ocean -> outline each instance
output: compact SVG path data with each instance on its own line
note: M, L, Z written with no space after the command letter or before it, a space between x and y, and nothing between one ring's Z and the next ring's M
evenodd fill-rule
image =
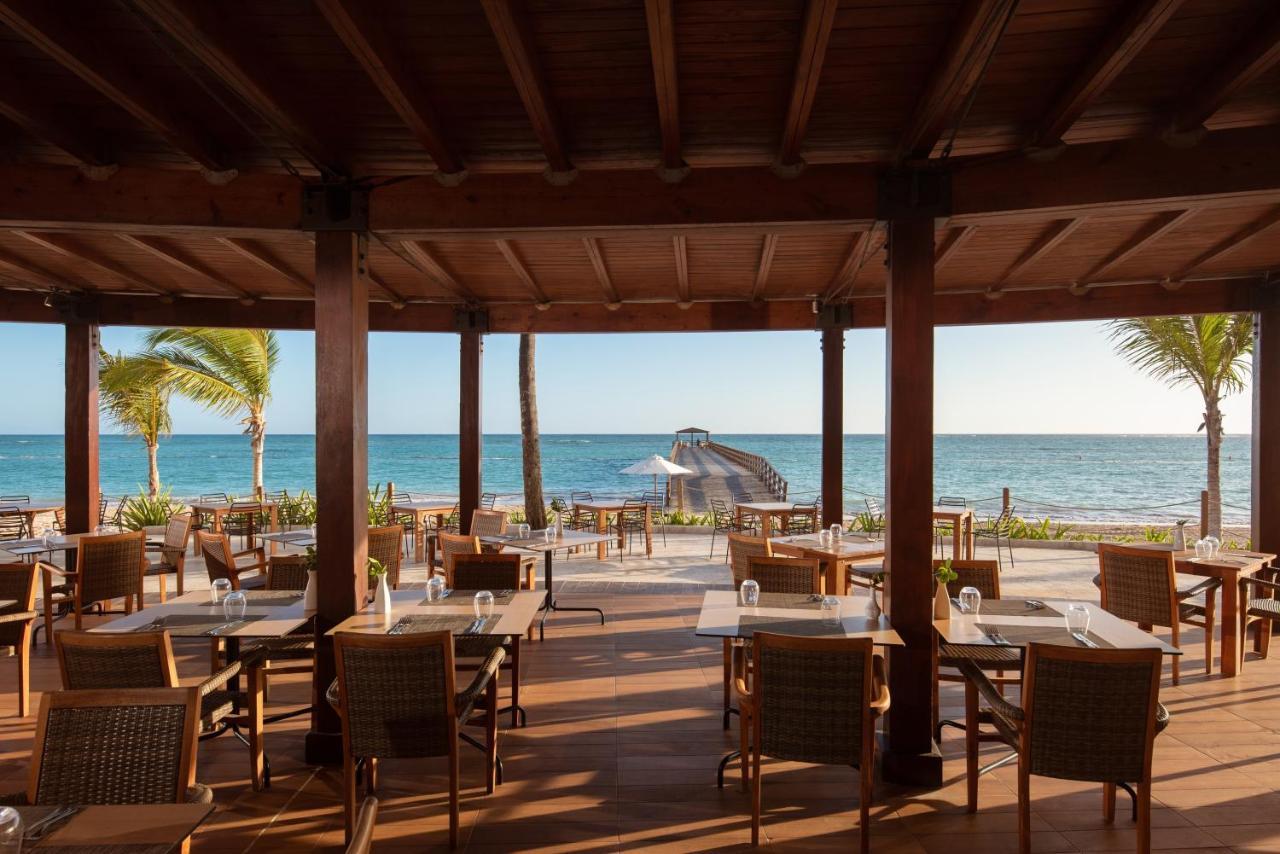
M1166 522L1175 518L1198 518L1198 497L1204 481L1205 449L1202 435L938 435L935 439L935 489L938 494L965 496L985 509L997 504L1003 487L1010 487L1020 516L1073 520ZM650 478L619 475L618 470L651 454L669 454L672 435L543 435L542 440L544 490L555 494L585 489L602 494L632 494L650 485ZM250 492L251 462L248 438L240 435L174 435L162 441L158 457L162 481L178 498L223 491L242 495ZM369 438L369 483L395 482L397 489L440 495L456 495L457 437L453 435L374 435ZM0 437L0 494L28 494L34 499L62 496L62 438L56 435L4 435ZM715 434L720 442L767 457L789 482L791 496L799 500L816 496L820 485L820 437L816 435ZM314 489L314 435L267 435L264 468L267 489ZM847 435L844 442L846 507L860 510L864 494L881 495L884 476L884 436ZM136 493L147 480L145 447L136 439L105 434L100 443L100 481L106 495ZM1247 524L1250 489L1250 437L1228 436L1221 459L1225 522ZM520 436L497 434L484 438L484 489L515 498L522 491Z

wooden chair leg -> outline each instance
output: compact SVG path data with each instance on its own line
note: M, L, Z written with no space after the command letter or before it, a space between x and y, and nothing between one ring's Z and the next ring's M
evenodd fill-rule
M1179 663L1180 655L1171 656L1172 660L1172 684L1175 686L1179 685L1180 677L1180 672ZM1173 646L1180 649L1179 627L1175 616L1174 624L1171 629L1172 635L1171 641Z
M965 731L966 747L966 765L967 811L974 814L977 810L978 797L979 729L979 709L977 688L966 679L965 689L966 727Z
M18 716L25 718L30 714L30 653L33 627L29 624L24 627L16 653L18 670Z
M749 728L751 724L749 710L740 708L739 721L739 727L741 786L743 792L747 792L751 776L750 771Z
M861 854L869 854L870 846L869 809L873 794L874 770L874 732L864 735L863 739L862 762L859 772L860 778L860 848Z
M181 560L175 573L176 579L176 589L178 597L184 595L184 566L181 566Z
M1261 620L1256 623L1257 640L1259 653L1262 658L1267 658L1272 630L1272 620Z
M1136 788L1138 813L1137 826L1137 854L1150 854L1151 848L1151 783L1148 781L1138 784Z
M370 757L365 761L366 791L368 795L375 795L378 787L378 761L377 757Z
M512 652L511 661L511 696L512 700L511 721L511 726L516 727L519 723L520 689L520 660L521 638L517 636L511 636L511 643Z
M163 604L166 602L166 573L162 573L157 576L158 580L159 598L160 603Z
M261 791L264 786L265 767L263 738L264 716L263 712L264 700L263 684L265 675L260 667L255 666L247 669L247 697L248 735L250 760L251 784L254 791Z
M1214 645L1213 640L1215 623L1216 599L1215 590L1210 590L1206 593L1205 604L1205 667L1206 675L1212 675L1213 649Z
M490 681L486 691L486 714L485 718L486 750L486 793L493 794L496 784L496 768L498 749L498 737L497 722L499 689L497 674Z
M1104 820L1108 823L1114 822L1116 805L1117 787L1115 783L1103 783L1103 814Z
M1024 756L1020 756L1018 766L1018 836L1019 834L1018 845L1019 854L1031 854L1030 817L1029 760Z
M762 797L759 744L753 746L752 757L752 771L751 775L752 791L752 847L758 847L760 832L762 805Z
M458 739L455 738L451 746L449 761L449 838L450 850L458 848L459 824L459 748Z
M356 758L348 753L344 757L343 780L343 802L345 829L345 843L350 844L353 833L355 813L356 791Z

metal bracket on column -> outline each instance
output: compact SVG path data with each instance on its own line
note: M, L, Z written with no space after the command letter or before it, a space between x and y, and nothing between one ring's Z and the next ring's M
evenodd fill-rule
M841 303L823 304L815 303L816 319L816 329L820 330L833 329L847 329L853 327L853 306L849 303Z
M949 216L951 211L951 175L945 168L926 167L922 168L887 170L880 172L877 178L877 218L884 221L914 216L931 216L936 218Z
M56 311L60 319L64 323L97 324L99 319L99 302L97 297L93 295L54 290L45 295L44 305Z
M354 231L363 232L368 230L369 190L365 187L344 182L340 183L313 183L304 185L302 189L302 207L301 228L308 231Z
M485 334L489 333L489 318L487 310L481 309L457 309L454 314L455 330L460 333L471 332Z

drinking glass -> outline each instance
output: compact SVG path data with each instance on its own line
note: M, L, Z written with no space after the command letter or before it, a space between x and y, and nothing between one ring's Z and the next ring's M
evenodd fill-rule
M1202 559L1207 557L1207 553L1208 547L1204 539L1198 539L1194 545L1194 551L1197 559Z
M963 587L958 596L960 607L962 612L968 614L978 614L980 610L982 596L980 592L977 588L970 586Z
M446 586L445 579L442 575L437 575L430 578L427 584L427 600L433 602L441 600L443 596Z
M211 588L212 601L216 606L232 589L232 585L230 580L226 578L218 578L213 581Z
M1067 607L1064 617L1068 631L1074 634L1087 634L1090 623L1090 612L1087 605L1075 603Z
M544 539L547 544L551 544L555 542L556 534L554 527L549 527L544 530Z
M527 539L530 534L530 526L523 523L518 525L517 532L519 539Z
M0 852L7 854L21 854L24 830L21 816L15 808L7 807L0 807Z
M830 525L830 536L832 544L839 542L843 534L843 527L838 523Z
M830 535L829 531L825 529L821 529L818 533L819 546L823 548L827 547L830 542Z
M742 583L740 590L740 595L742 603L745 607L755 607L759 601L760 590L758 584L755 580L749 579Z
M829 595L823 597L820 606L821 617L824 622L833 623L840 623L840 600L835 596Z
M1220 554L1221 546L1221 541L1216 537L1211 535L1205 539L1206 547L1208 551L1207 557L1211 559L1217 558Z
M239 591L233 591L225 596L222 601L225 619L230 622L243 619L246 613L247 605L247 598L243 592Z
M474 613L478 619L487 619L493 615L495 595L490 591L482 590L475 594L473 603Z

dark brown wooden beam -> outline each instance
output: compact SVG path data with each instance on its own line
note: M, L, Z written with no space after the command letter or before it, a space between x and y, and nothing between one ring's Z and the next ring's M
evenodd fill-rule
M1266 233L1280 223L1280 204L1270 210L1261 217L1238 230L1209 248L1170 276L1171 281L1181 281L1205 265L1222 257L1236 250L1248 242Z
M78 277L69 277L52 271L24 257L5 249L0 249L0 269L5 269L14 279L44 288L53 288L76 291L93 290L92 286Z
M1255 323L1252 381L1253 386L1251 474L1252 492L1251 500L1253 549L1280 553L1280 488L1280 443L1274 439L1280 435L1280 291L1273 285L1261 292Z
M317 513L322 522L317 529L317 567L318 610L315 620L316 657L313 678L313 696L322 698L335 676L332 640L324 633L364 606L367 583L368 477L367 381L368 293L360 268L360 238L355 232L323 231L316 234L316 459L324 464L315 466ZM317 702L312 705L311 728L306 737L306 762L313 764L341 762L341 721L328 703Z
M835 524L843 524L843 519L844 387L843 373L844 361L844 331L840 329L824 329L821 334L822 394L821 410L822 414L821 478L822 524L825 528ZM838 595L839 591L827 590L828 594Z
M162 238L132 235L122 233L117 236L127 244L151 255L191 275L214 284L225 292L233 294L250 304L256 300L256 296L200 261L168 243Z
M160 135L175 148L206 169L217 174L230 168L215 140L130 69L127 63L99 39L88 37L92 30L72 26L57 14L57 5L35 0L3 0L0 4L0 21L132 116L143 125Z
M129 267L102 254L95 249L81 244L68 235L51 233L13 232L18 236L59 255L82 262L100 270L107 272L142 290L169 297L174 296L175 292L168 288L155 283L136 273Z
M898 146L899 160L928 158L944 134L960 118L967 98L979 83L990 59L995 53L1006 23L1018 0L965 0L958 20L942 56L936 64L929 82L904 130Z
M482 0L483 8L506 64L532 125L534 133L542 146L549 165L547 178L555 184L568 183L576 173L568 155L564 138L524 16L521 0Z
M482 460L483 427L482 410L482 382L483 336L478 332L462 332L460 336L459 415L459 499L460 525L463 533L469 533L473 513L480 505L480 499L483 489Z
M801 148L805 137L817 90L838 5L838 0L809 0L806 6L792 83L792 87L777 158L778 165L783 168L797 166L801 161Z
M692 299L688 268L687 243L686 236L678 235L672 238L677 279L677 293L678 301L682 303L690 303Z
M1169 133L1175 137L1182 134L1192 134L1202 131L1204 123L1216 113L1233 97L1280 62L1280 12L1268 8L1268 17L1256 28L1249 31L1238 45L1214 63L1195 90L1178 101L1175 114L1170 124Z
M846 291L852 288L858 274L867 261L876 251L878 242L877 231L867 230L854 235L837 271L820 299L824 302L832 302L842 297Z
M749 298L750 302L761 298L767 283L773 259L780 236L776 234L766 234L762 239L761 250L755 276Z
M288 282L301 292L308 295L314 294L315 286L306 278L286 265L272 253L251 241L240 238L223 237L217 238L217 242L241 257L274 274Z
M434 284L455 298L468 302L476 302L476 296L462 284L432 255L427 246L419 241L402 241L396 254L420 272L427 276Z
M1084 222L1084 218L1061 219L1050 223L1040 235L1010 266L993 286L992 291L1000 291L1028 267L1046 256L1065 240Z
M347 167L307 119L303 117L290 105L279 77L261 61L270 54L247 48L243 32L229 30L228 26L243 27L243 20L231 24L228 17L214 7L184 0L130 0L131 6L143 12L185 50L197 59L223 84L317 169L323 173L344 175Z
M1028 140L1031 147L1047 147L1059 144L1063 136L1085 111L1131 63L1181 5L1184 0L1137 0L1126 8L1086 63L1061 92L1039 122Z
M604 294L608 305L615 306L622 302L613 283L606 263L596 238L583 238L584 248Z
M16 63L0 62L0 78L10 81L0 93L0 114L31 135L61 150L79 162L91 178L103 179L113 174L117 167L114 157L107 152L101 133L87 133L85 128L68 121L68 117L53 109L53 100L47 92L42 91L23 75Z
M99 424L98 391L99 329L97 325L76 322L65 324L64 488L67 531L73 533L92 532L98 523L99 495Z
M961 226L949 228L946 236L935 252L935 272L939 270L958 253L961 248L973 237L977 230L977 226Z
M645 0L645 7L662 143L662 175L669 180L680 180L687 174L687 167L682 157L681 134L679 115L679 87L677 69L677 53L673 15L673 0Z
M529 291L534 300L540 304L546 304L548 300L543 290L518 254L516 247L509 240L500 239L495 242L499 250L513 271Z
M449 145L440 120L421 80L422 74L409 67L374 8L354 0L317 0L317 4L331 26L386 100L432 158L447 184L457 184L465 175L465 167L461 159Z
M1172 230L1184 224L1195 214L1195 210L1182 210L1158 214L1145 224L1128 240L1093 266L1080 280L1080 284L1088 284L1103 279L1107 272L1135 256L1166 235Z

